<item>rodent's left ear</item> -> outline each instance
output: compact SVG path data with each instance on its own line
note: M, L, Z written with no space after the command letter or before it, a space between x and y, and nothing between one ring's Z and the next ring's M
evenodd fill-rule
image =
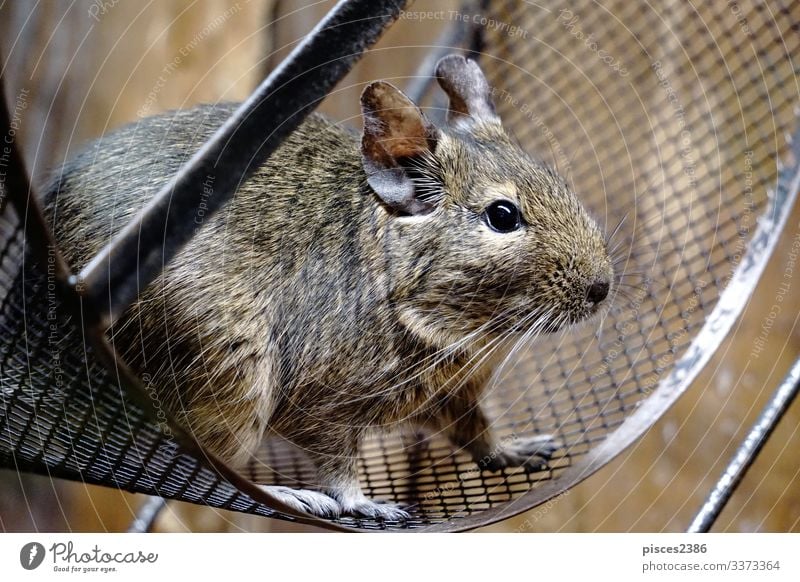
M370 186L387 205L406 214L423 214L433 210L433 203L417 196L414 181L405 168L409 161L432 154L436 145L437 131L414 103L397 88L385 81L376 81L367 86L361 95L361 103L364 126L361 147L363 165Z
M491 90L487 80L477 63L460 55L450 55L443 58L437 63L436 70L437 81L449 98L448 122L452 124L462 119L472 119L485 122L500 123L500 119L497 114L491 98Z

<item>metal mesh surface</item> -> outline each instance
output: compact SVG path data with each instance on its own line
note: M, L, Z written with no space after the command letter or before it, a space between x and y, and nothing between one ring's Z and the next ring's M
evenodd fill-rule
M166 424L144 414L142 408L128 398L111 372L97 362L80 323L61 302L52 267L21 260L26 256L23 232L12 211L0 219L0 280L2 284L0 320L0 406L0 466L100 484L220 507L269 515L273 512L255 503L204 465L203 460L187 455L171 436Z
M466 454L454 453L445 441L415 434L375 436L361 449L360 472L365 494L409 507L413 520L396 525L342 517L337 524L357 528L414 528L474 516L469 526L479 525L481 511L517 503L520 511L534 502L525 494L545 481L554 482L617 429L669 375L708 318L743 257L779 175L776 161L788 153L787 132L793 132L798 101L797 66L790 57L798 51L800 10L785 3L693 4L667 1L656 6L625 2L535 5L517 1L493 1L486 16L481 63L496 91L494 99L505 124L527 150L557 167L609 232L625 218L612 241L622 277L609 314L602 320L536 342L497 373L484 404L503 438L551 432L564 444L546 471L529 473L517 468L494 473L479 470ZM241 493L175 444L160 424L122 394L113 375L94 362L80 325L53 301L46 269L27 269L24 283L20 271L22 232L9 211L0 229L1 373L0 461L3 465L268 516L274 512ZM256 482L300 486L313 480L312 469L300 452L271 440L246 475Z

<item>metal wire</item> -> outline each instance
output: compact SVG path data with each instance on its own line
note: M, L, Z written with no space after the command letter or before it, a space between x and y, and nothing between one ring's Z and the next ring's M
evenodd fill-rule
M785 413L800 393L800 359L798 359L770 399L718 480L714 488L688 528L688 533L708 533L712 527L772 434Z
M162 510L166 507L167 503L165 499L158 497L151 497L146 500L138 510L135 518L130 525L128 529L128 533L147 533L151 531Z

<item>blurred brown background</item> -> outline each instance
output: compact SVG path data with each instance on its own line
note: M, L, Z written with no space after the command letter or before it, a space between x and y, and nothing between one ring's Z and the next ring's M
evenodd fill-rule
M129 0L66 0L58 2L0 2L0 50L9 98L23 90L30 91L29 107L25 110L22 131L26 157L37 181L86 141L140 115L209 101L242 99L319 19L334 2L279 2L269 0L136 2ZM531 531L683 531L759 411L800 350L797 314L800 303L798 289L792 289L767 337L768 345L756 366L742 370L775 295L775 282L781 280L793 239L800 234L800 212L794 210L778 248L742 319L694 386L648 434L623 455L567 495L515 519L488 528L493 531L515 531L527 522ZM125 531L144 498L103 488L0 470L0 527L5 531ZM795 403L716 525L716 531L800 531L800 405ZM339 119L358 125L358 95L364 81L387 77L403 87L437 37L444 22L400 20L321 107ZM159 531L279 531L297 528L284 523L172 502L156 524ZM417 1L415 10L450 10L459 4L455 1Z

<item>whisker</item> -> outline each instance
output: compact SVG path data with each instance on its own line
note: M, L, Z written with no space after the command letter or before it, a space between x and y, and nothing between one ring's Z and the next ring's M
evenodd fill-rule
M618 233L630 214L629 212L626 212L618 222L611 234L607 236L606 240L606 244L610 243Z
M513 328L506 331L502 336L502 341L497 342L480 360L473 365L471 369L452 390L456 391L462 387L487 359L491 358L494 354L505 342L508 338L517 331ZM548 312L540 316L539 311L533 311L524 317L518 326L514 327L520 327L535 317L538 317L537 321L531 326L534 327L541 322L542 324L546 321L553 309L552 307ZM497 375L497 371L503 368L510 355L506 354L505 358L495 369L495 375ZM515 351L520 344L521 340L525 338L525 333L514 345L511 351ZM467 366L471 362L467 362L453 377L457 377Z
M419 362L413 361L409 367L402 371L397 375L404 375L411 366L417 366L421 363L433 359L427 365L421 366L406 378L389 386L377 393L372 393L368 396L364 395L350 398L345 402L350 403L391 393L421 377L444 361L456 351L452 346L461 345L480 335L487 335L499 327L505 324L507 318L513 316L515 310L508 309L501 312L493 319L487 321L465 337L460 339L452 344L429 355ZM486 350L492 350L503 342L508 333L513 333L513 328L507 332L489 341L472 355L466 364L462 365L461 371L475 359ZM486 359L482 358L479 364ZM475 369L480 366L476 364Z

